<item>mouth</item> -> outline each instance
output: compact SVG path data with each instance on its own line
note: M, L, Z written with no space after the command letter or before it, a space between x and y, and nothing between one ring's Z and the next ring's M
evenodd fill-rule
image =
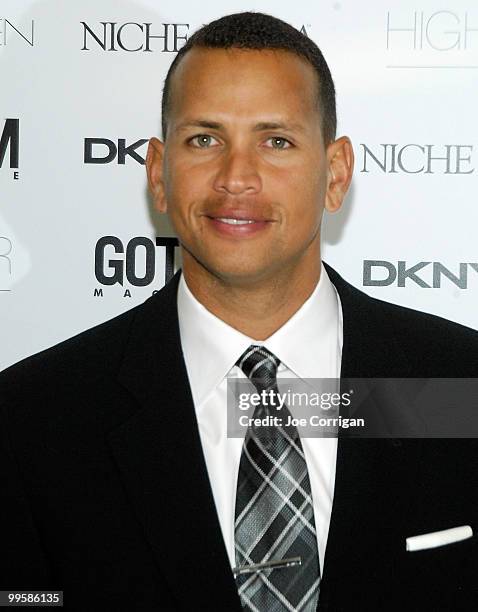
M242 225L254 223L257 221L253 219L239 219L235 218L217 217L210 217L220 222L225 223L231 225Z
M242 238L254 235L269 228L273 221L250 211L238 211L220 211L210 214L206 213L205 217L213 230L221 235L231 237L238 237Z

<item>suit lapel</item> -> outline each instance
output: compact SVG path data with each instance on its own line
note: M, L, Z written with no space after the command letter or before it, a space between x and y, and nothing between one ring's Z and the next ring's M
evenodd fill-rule
M194 609L211 609L211 602L221 600L224 610L240 610L237 592L224 545L203 455L191 393L180 345L176 298L179 274L158 294L139 308L130 336L119 378L121 382L139 402L142 407L134 415L109 434L109 443L122 475L124 484L161 571L184 608L190 609L194 600Z
M407 495L401 494L413 480L419 448L415 440L406 442L386 439L353 439L340 434L338 444L336 478L332 513L325 558L320 600L320 610L333 610L352 609L359 605L361 591L376 588L379 592L381 584L388 584L388 580L382 579L394 571L394 565L404 549L402 522L412 501L413 494L410 488ZM343 311L344 333L341 378L380 377L408 377L408 365L386 319L382 317L379 302L375 303L347 283L327 265L327 271L339 294Z

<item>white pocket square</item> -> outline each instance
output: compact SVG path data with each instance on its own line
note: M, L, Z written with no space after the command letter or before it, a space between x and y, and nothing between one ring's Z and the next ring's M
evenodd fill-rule
M472 529L469 525L443 530L406 538L406 550L411 552L421 550L438 547L468 539L474 535Z

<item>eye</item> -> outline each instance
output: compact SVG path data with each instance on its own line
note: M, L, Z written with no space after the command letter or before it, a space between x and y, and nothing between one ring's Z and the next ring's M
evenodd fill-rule
M212 144L217 143L216 139L209 135L205 134L200 134L188 139L188 143L197 148L210 148Z
M271 144L272 145L268 148L272 148L278 150L286 149L291 147L292 145L288 140L282 137L271 137L265 142L270 142Z

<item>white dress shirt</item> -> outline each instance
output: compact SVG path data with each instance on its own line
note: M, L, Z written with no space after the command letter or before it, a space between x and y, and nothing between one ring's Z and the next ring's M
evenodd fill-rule
M178 311L181 342L198 422L201 442L220 524L231 567L235 567L234 526L236 487L243 439L227 437L227 377L246 377L234 363L251 344L262 345L276 355L281 362L277 375L279 387L281 378L339 378L343 338L342 311L338 295L322 264L320 279L312 294L301 307L284 325L265 341L257 341L239 332L208 311L191 293L182 274L178 289ZM313 500L321 571L322 573L333 499L336 467L337 438L305 438L301 439L307 463Z

